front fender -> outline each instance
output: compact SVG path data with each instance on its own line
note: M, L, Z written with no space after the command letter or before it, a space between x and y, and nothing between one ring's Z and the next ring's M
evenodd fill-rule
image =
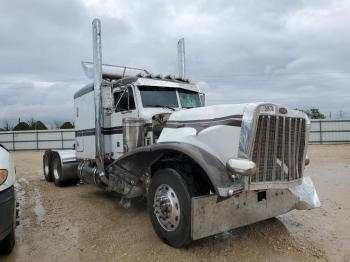
M189 157L201 167L207 175L213 186L216 194L223 197L229 196L229 190L240 188L240 185L234 184L230 177L230 175L227 171L226 168L217 157L196 146L190 144L177 142L163 142L155 144L137 148L127 153L115 161L114 163L132 173L132 174L139 175L144 173L148 168L165 154L171 152L181 153Z

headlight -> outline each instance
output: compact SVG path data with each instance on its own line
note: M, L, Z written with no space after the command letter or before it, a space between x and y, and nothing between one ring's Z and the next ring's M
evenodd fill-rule
M6 169L0 169L0 185L4 183L6 180L8 176L8 170Z
M252 161L247 160L249 159L232 159L234 158L227 160L226 166L228 170L235 174L246 176L252 176L256 174L256 164Z

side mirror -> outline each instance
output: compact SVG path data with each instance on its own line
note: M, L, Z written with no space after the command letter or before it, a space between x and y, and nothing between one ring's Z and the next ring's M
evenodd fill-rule
M204 108L205 104L205 94L203 93L199 93L200 103L201 101L201 106L203 106Z
M101 90L102 102L103 108L107 110L108 112L112 112L114 109L114 102L111 85L109 84L102 84Z

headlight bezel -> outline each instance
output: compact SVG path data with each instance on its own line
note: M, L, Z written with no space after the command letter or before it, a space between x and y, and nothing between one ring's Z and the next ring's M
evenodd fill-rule
M256 174L257 170L256 164L254 162L247 159L241 159L243 158L238 159L232 158L226 162L226 167L232 174L242 176L253 176Z

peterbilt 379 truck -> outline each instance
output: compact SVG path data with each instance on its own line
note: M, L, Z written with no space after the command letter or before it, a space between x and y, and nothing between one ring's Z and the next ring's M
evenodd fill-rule
M180 247L194 240L221 233L235 228L283 214L295 209L311 209L321 205L310 177L304 176L304 167L308 164L307 149L310 121L304 113L283 106L264 102L256 103L204 106L204 96L195 84L184 78L184 42L179 40L179 67L181 73L179 77L154 75L145 70L127 67L120 67L102 64L100 21L96 18L93 22L93 63L83 63L84 72L95 81L74 94L75 123L76 133L75 150L47 150L43 157L45 178L59 186L77 178L86 183L95 185L103 190L120 193L122 205L127 206L129 199L146 196L149 216L156 234L166 243L175 247Z

